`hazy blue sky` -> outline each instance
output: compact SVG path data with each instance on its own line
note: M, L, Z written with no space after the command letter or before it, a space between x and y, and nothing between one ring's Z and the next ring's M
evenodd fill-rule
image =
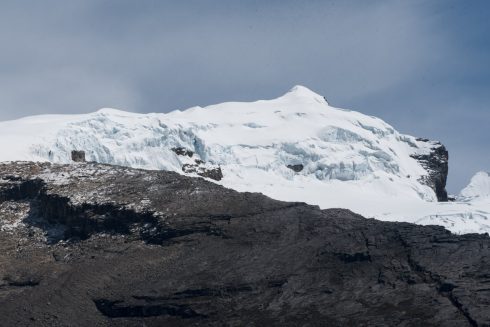
M477 170L490 170L490 19L490 1L467 0L313 1L262 0L234 1L94 0L27 1L16 0L0 2L0 120L34 114L90 112L102 107L112 107L138 112L160 112L233 100L251 100L276 97L296 84L302 84L324 95L335 106L353 109L382 118L404 133L441 140L451 152L449 190L456 193Z

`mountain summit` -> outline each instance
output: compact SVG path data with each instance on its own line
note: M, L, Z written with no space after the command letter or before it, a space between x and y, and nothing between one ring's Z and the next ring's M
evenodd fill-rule
M487 201L490 196L490 173L481 171L475 174L472 178L469 184L461 191L460 196L461 198L466 200L477 199L483 199L487 198Z
M294 98L299 99L308 99L326 103L327 105L326 99L322 96L318 94L306 87L301 85L297 85L293 87L288 91L288 92L281 97L279 98L286 99L290 99Z

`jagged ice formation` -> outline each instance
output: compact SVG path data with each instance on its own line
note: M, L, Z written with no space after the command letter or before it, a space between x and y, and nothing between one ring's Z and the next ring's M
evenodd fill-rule
M323 97L302 86L297 86L279 98L246 103L229 102L203 108L199 107L162 114L137 114L111 109L103 109L88 115L53 115L30 117L14 121L0 123L0 160L30 160L69 163L72 149L86 151L87 160L140 168L169 170L194 176L211 177L222 185L241 191L261 192L276 199L292 201L302 201L326 208L337 207L348 208L363 215L385 220L409 221L424 224L440 224L455 232L486 232L490 230L485 218L490 217L490 206L485 203L437 203L448 199L445 187L448 168L447 150L440 143L402 134L380 119L352 111L331 107ZM192 152L193 156L179 155L173 149L182 148Z

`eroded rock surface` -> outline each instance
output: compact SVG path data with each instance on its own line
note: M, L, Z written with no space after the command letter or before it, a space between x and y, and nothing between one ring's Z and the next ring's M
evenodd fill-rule
M181 168L184 173L209 178L214 180L219 181L223 178L223 174L220 166L207 163L201 159L192 151L182 147L177 147L171 149L180 159L182 165Z
M81 151L73 150L71 153L71 157L72 161L77 162L85 162L86 160L85 151Z
M448 195L446 189L446 185L448 173L448 164L449 156L445 146L438 142L428 140L428 139L419 138L417 141L425 142L432 145L430 153L413 155L411 156L415 159L428 171L428 175L420 181L432 188L436 194L438 201L444 202L448 202Z
M276 201L256 193L238 193L198 178L192 178L169 172L147 171L88 163L69 165L58 165L27 163L0 164L0 324L10 326L339 326L490 326L490 238L485 235L456 236L439 227L383 222L365 218L343 209L321 210L314 206Z
M287 169L288 168L294 171L295 172L301 172L304 168L305 167L301 164L296 164L292 165L287 165Z

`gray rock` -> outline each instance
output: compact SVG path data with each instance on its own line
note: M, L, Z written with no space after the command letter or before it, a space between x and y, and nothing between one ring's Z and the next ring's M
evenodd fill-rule
M194 154L194 152L185 148L181 147L175 147L171 149L173 152L180 156L185 156L192 157Z
M441 227L383 222L365 218L343 209L320 210L317 206L276 201L257 193L238 193L198 178L192 178L169 172L148 171L90 163L79 165L53 165L45 163L0 163L0 324L9 326L346 326L490 326L490 238L486 235L453 235Z
M413 158L420 162L421 165L427 170L428 174L427 178L422 179L421 182L432 188L436 194L439 201L444 202L448 202L448 195L446 190L446 186L448 171L448 152L442 143L427 140L419 137L418 141L434 143L429 155L412 155Z
M200 160L196 160L196 164L183 164L182 167L182 171L185 173L194 173L202 177L205 177L210 178L214 180L219 181L223 178L223 174L220 166L207 166L204 162Z
M79 151L73 150L71 153L71 155L72 161L77 162L84 162L86 161L85 156L85 152L83 151Z
M193 159L193 163L187 163L183 164L181 168L184 173L193 174L203 177L209 178L214 180L219 181L223 178L223 174L220 166L208 164L200 158L196 158L194 152L185 148L181 147L178 147L170 149L173 151L179 156L186 156Z
M296 172L301 172L304 168L305 167L301 164L296 164L294 165L287 165L287 169L288 168Z

